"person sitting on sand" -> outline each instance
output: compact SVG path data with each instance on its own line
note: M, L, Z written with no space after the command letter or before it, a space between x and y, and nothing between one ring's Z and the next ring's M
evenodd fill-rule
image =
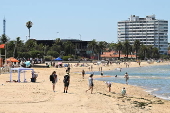
M93 85L94 87L93 80L93 75L92 73L89 77L89 81L88 79L89 85L89 89L85 91L88 92L86 91L91 90L91 95L93 91Z
M125 96L126 92L126 91L125 87L124 87L121 92L122 96Z
M107 84L107 88L109 88L109 92L111 92L111 82L107 81L108 82L104 82Z

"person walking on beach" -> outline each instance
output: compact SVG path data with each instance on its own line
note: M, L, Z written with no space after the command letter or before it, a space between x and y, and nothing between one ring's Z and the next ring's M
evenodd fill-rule
M86 92L89 90L91 90L91 95L93 91L93 85L94 87L93 80L93 75L92 73L89 77L88 81L89 83L89 89L86 90Z
M109 92L111 92L111 82L108 81L104 83L108 84L107 85L108 90L109 88Z
M82 78L84 79L85 72L83 68L82 73Z
M56 70L55 72L54 70L50 76L50 81L52 81L53 86L53 90L55 93L55 87L57 80Z
M70 77L68 73L64 76L63 84L64 82L64 93L67 93L69 84L70 82Z
M127 82L129 79L128 73L126 72L124 77L126 81L126 85L127 84L129 83Z

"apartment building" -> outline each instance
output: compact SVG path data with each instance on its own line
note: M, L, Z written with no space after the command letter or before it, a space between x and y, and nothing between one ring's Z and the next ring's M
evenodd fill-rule
M164 20L159 20L155 18L155 15L150 15L145 17L147 18L139 18L139 16L131 15L129 19L124 21L119 21L118 24L118 32L117 30L118 36L118 41L125 42L123 41L127 40L133 45L135 40L138 40L145 45L152 45L157 48L158 48L160 54L167 54L168 50L168 21Z

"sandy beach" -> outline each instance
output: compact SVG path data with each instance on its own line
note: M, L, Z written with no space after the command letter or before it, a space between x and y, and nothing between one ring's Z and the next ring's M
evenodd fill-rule
M123 84L117 83L113 83L111 89L109 93L105 83L101 81L94 81L94 89L93 94L90 94L90 91L86 93L85 91L88 89L88 79L89 75L87 73L83 80L81 73L74 73L77 72L81 72L83 68L85 71L89 71L88 67L78 67L72 66L71 68L70 77L71 79L69 88L67 93L63 93L63 80L65 73L65 68L53 68L55 67L47 68L33 68L38 74L37 82L35 83L30 82L31 75L31 71L26 71L26 78L28 82L14 83L16 82L5 82L9 80L9 74L0 74L0 113L169 113L170 109L170 101L161 99L149 94L139 87ZM52 84L49 79L50 74L54 71L56 71L58 76L58 81L56 85L56 92L53 92L52 88ZM123 63L119 64L113 64L109 66L102 66L102 70L112 70L120 67L125 69L126 65ZM146 62L142 62L140 66L158 65L162 65L169 64L169 62L158 63L154 62L153 64L149 64ZM127 95L123 97L120 95L121 89L126 86L127 91ZM139 64L135 62L131 62L128 67L139 67ZM99 71L99 65L93 65L93 71ZM17 73L13 73L13 80L17 80ZM21 80L23 80L23 73L21 73ZM94 75L94 78L102 76Z

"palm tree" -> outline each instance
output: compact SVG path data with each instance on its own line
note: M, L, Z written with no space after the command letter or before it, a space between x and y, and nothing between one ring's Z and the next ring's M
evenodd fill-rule
M109 51L117 50L116 49L116 45L118 44L114 43L109 43L108 45Z
M140 47L140 41L139 40L135 40L134 45L134 46L136 53L136 58L137 60L138 51Z
M119 54L119 61L120 59L120 51L121 51L123 47L121 42L119 41L117 45L116 46L116 50L118 50Z
M152 57L155 58L159 58L159 52L158 48L154 47L152 50Z
M30 21L29 20L26 24L26 25L29 30L29 40L30 38L30 28L32 27L33 23Z
M131 48L131 46L128 40L127 39L124 43L124 49L127 57L127 59Z
M96 53L97 47L97 43L95 39L94 39L88 43L88 50L89 48L92 52L92 56Z
M108 42L102 41L101 41L97 43L97 48L96 48L98 52L98 60L100 60L100 56L105 49L106 49L107 43Z
M147 46L142 44L140 48L139 53L140 55L139 56L144 59L146 59Z

